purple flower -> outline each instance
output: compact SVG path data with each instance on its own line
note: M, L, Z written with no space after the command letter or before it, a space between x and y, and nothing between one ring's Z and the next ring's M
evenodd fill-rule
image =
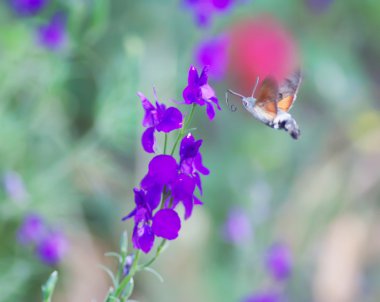
M38 215L34 214L28 214L24 219L22 224L18 231L17 236L17 238L20 243L21 244L25 245L30 244L37 244L42 239L46 232L46 227L44 223L42 218Z
M66 41L66 19L64 15L60 13L56 13L50 20L47 24L40 26L37 30L37 40L40 45L48 49L53 51L61 49L64 45Z
M160 202L160 198L164 188L170 189L175 182L178 176L178 166L176 161L171 155L157 155L150 161L148 173L141 182L141 189L134 189L136 207L132 212L122 219L125 220L134 217L135 226L133 231L132 240L134 247L141 250L147 254L153 246L154 242L156 236L171 240L175 239L178 235L181 226L178 214L172 209L162 209L153 214L153 212L158 206Z
M177 108L173 107L166 108L165 104L160 104L157 100L155 107L142 93L138 93L139 98L140 97L145 113L143 121L143 126L147 128L142 136L142 145L145 151L149 153L154 153L155 140L154 135L155 131L161 132L168 133L174 130L182 127L183 118L181 112Z
M242 300L242 302L279 302L281 301L280 297L276 292L272 291L264 291L266 292L262 292L256 293Z
M225 240L234 244L241 244L249 240L252 235L252 228L250 220L245 211L238 208L234 208L229 211L227 219L225 223L223 231Z
M152 214L147 207L139 207L124 219L126 219L134 215L135 225L132 236L132 240L134 247L141 250L145 253L149 252L153 246L154 242L156 236L164 238L168 240L172 240L176 238L181 227L180 219L177 213L171 209L164 209L157 211L155 215L152 218Z
M200 76L199 77L198 72L194 66L191 66L189 70L188 79L188 86L184 89L183 93L183 97L186 104L197 104L201 106L206 106L206 111L209 118L211 121L215 116L215 111L214 106L216 106L218 110L221 110L218 100L212 87L208 85L207 80L208 82L208 66L204 67Z
M274 243L269 249L267 253L266 264L268 270L273 277L278 280L283 280L289 277L292 271L292 257L291 252L288 246L283 243Z
M201 186L199 173L206 175L210 173L208 169L203 165L202 160L202 156L199 150L201 146L203 141L201 140L196 141L192 134L190 133L182 139L180 146L180 171L189 175L197 179L197 184L201 192L203 191Z
M198 45L195 51L195 58L198 64L202 66L210 66L209 75L215 79L219 80L223 78L226 72L228 60L228 38L223 36L208 40L204 41Z
M48 1L46 0L9 0L9 3L11 7L15 13L21 16L29 16L34 15L38 13L44 8Z
M44 237L37 245L36 252L41 261L49 265L57 265L62 259L67 250L67 242L65 237L61 233L57 232L51 232Z
M195 189L197 186L202 195L202 188L201 179L199 173L206 175L209 174L209 170L203 166L201 154L199 151L203 140L196 141L190 132L189 134L182 139L180 147L180 158L179 173L175 182L171 185L172 190L173 204L174 208L180 201L184 205L185 211L184 219L188 219L191 216L194 204L203 204L194 194Z
M312 11L317 14L323 13L327 11L333 2L335 0L306 0L307 2L307 4Z
M24 184L22 179L18 173L11 171L9 171L5 173L3 181L5 190L8 196L12 199L18 202L21 202L26 200L27 194L25 189Z
M196 22L199 26L204 27L208 26L211 22L211 20L212 16L215 11L215 7L213 5L211 0L184 0L185 5L188 9L193 11Z

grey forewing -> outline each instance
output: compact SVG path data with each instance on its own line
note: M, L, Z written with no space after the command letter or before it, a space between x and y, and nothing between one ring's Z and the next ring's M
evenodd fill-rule
M278 96L278 100L280 100L289 96L293 96L294 94L294 100L295 100L301 80L301 74L300 70L297 70L288 77L287 77L279 88Z

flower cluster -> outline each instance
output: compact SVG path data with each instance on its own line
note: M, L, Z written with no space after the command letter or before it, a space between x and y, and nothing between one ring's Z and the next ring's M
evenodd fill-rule
M209 25L214 14L224 12L228 10L233 5L234 0L184 0L185 7L193 11L196 21L199 26L207 26Z
M42 262L48 265L57 265L62 259L67 250L67 242L63 234L57 231L53 231L48 227L40 216L35 214L29 214L24 217L23 222L18 231L17 238L20 244L24 246L32 246L35 250L37 256Z
M287 280L290 276L292 272L292 257L291 252L289 248L286 244L281 242L277 242L272 245L267 251L266 256L266 268L273 280L279 282L283 282ZM258 292L253 294L249 296L242 301L246 302L278 302L283 301L282 296L277 290L273 289L267 289L267 290Z
M166 135L178 129L179 134L170 154L166 154L166 142L164 149L164 154L156 154L149 163L147 173L140 182L140 186L134 189L135 208L123 220L133 218L135 223L132 237L132 241L135 248L147 253L152 249L156 236L170 241L177 238L181 227L181 220L177 212L179 203L184 207L184 220L191 216L194 206L203 204L196 194L196 189L202 196L202 188L201 175L208 175L209 171L203 164L200 150L203 140L196 140L191 133L186 133L192 114L186 117L187 121L176 107L167 107L156 99L154 106L142 93L138 93L145 113L142 124L146 129L142 136L142 145L144 150L149 153L158 153L155 138L156 132L162 132ZM211 120L215 117L214 105L220 110L218 101L213 90L207 83L207 68L204 68L200 76L195 68L191 66L189 72L188 85L183 91L184 100L183 104L192 105L192 113L196 105L207 107L207 114ZM178 160L173 156L178 142L180 142Z
M46 23L39 26L36 30L35 34L37 43L41 46L49 50L54 51L60 50L64 46L67 39L66 26L66 17L61 13L55 13ZM47 0L9 0L9 5L16 15L24 17L28 17L36 15L42 11L45 8L49 1Z

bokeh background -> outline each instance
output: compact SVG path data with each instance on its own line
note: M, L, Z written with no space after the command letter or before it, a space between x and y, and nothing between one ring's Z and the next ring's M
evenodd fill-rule
M380 301L380 59L380 3L376 1L291 0L213 1L221 5L213 9L200 5L199 1L155 0L93 0L7 1L0 1L0 168L1 178L0 203L0 301L41 301L40 286L55 268L61 276L53 301L103 301L111 282L99 263L114 269L116 264L103 253L117 250L123 230L131 231L131 222L122 222L121 218L133 208L133 189L146 172L150 157L142 151L141 142L143 109L135 92L140 91L153 100L152 86L156 87L159 99L167 104L181 100L189 66L211 64L210 79L223 107L213 122L209 122L202 108L197 111L193 123L195 136L204 140L202 151L205 164L212 172L204 181L204 206L197 207L192 217L183 224L179 239L173 242L154 265L166 281L161 284L153 275L142 272L137 277L134 299L140 301L170 302L205 301L233 302L264 292L275 292L285 301L347 302L352 301ZM301 127L301 138L295 142L284 132L273 130L257 122L234 101L238 108L233 114L224 103L224 94L228 87L248 95L257 77L270 73L279 78L301 65L303 80L297 101L291 112ZM49 265L40 259L32 247L21 243L18 234L25 217L33 213L65 238L66 249L57 265ZM279 242L287 247L291 255L291 274L284 280L273 279L267 265L268 249ZM20 9L25 5L32 10Z

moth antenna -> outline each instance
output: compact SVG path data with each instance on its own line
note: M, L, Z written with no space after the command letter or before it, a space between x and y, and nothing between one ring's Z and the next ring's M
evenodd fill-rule
M157 102L158 102L157 92L155 86L153 86L153 91L156 103Z
M253 98L254 96L254 94L257 88L259 81L259 77L257 77L255 85L253 89L252 96Z
M226 98L226 103L228 107L231 112L235 112L237 109L238 108L234 105L229 103L228 100L228 93L230 93L235 94L229 90L227 90L225 94Z

